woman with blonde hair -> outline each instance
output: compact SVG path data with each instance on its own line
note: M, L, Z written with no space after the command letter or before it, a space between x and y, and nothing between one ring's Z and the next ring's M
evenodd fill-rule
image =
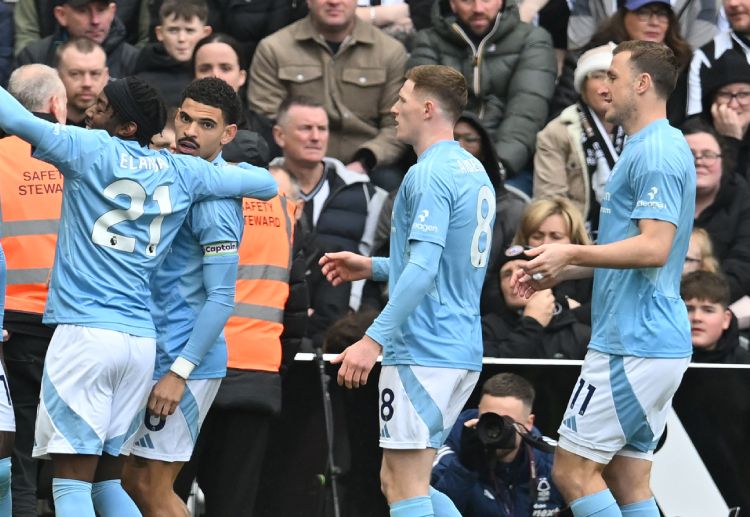
M720 269L718 261L714 254L713 247L708 232L702 228L695 227L692 231L689 242L689 245L683 268L683 276L694 271L705 271L713 273L719 273Z

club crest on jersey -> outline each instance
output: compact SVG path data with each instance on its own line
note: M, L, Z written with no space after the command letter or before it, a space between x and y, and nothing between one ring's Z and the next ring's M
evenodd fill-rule
M224 242L217 242L208 244L202 246L202 251L204 256L217 256L228 255L237 253L238 246L237 242L231 241Z

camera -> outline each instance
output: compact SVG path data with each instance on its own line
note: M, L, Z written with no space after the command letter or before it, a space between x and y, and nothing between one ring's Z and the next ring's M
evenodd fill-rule
M516 444L515 438L516 432L515 422L512 418L494 413L488 412L481 415L476 426L477 436L487 450L509 449L513 449Z

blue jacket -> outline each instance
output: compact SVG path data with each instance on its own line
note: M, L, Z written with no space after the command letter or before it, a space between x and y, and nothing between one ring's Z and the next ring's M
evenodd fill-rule
M565 507L563 498L552 484L551 477L553 455L522 444L519 453L511 464L498 464L495 470L497 489L491 480L463 466L459 459L461 436L465 421L478 417L478 410L471 409L461 412L445 444L438 452L435 465L433 466L431 483L433 487L449 496L463 517L544 517L557 515L557 511ZM536 478L531 479L529 454L533 454L536 465ZM530 501L530 490L536 490L535 498ZM539 430L533 429L532 434L540 437Z

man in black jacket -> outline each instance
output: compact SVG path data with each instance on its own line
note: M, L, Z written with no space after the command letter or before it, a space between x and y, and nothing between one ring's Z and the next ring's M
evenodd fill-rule
M728 364L750 364L750 352L742 347L736 318L728 308L729 298L729 287L727 282L721 275L705 271L696 271L684 276L681 285L681 295L686 305L691 325L691 336L693 347L692 362Z
M34 63L40 63L55 67L57 59L56 51L58 46L70 38L88 38L101 45L107 54L107 64L110 75L113 79L124 77L132 74L139 51L125 41L127 36L123 23L115 17L116 3L99 0L55 0L53 12L59 28L51 35L27 45L16 57L16 66Z

